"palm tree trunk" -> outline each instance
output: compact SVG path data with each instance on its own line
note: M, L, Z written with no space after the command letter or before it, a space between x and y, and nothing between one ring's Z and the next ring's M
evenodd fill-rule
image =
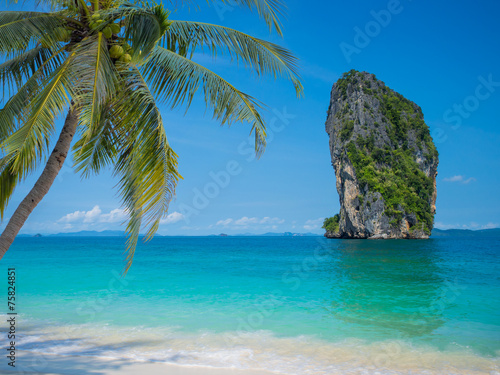
M71 107L66 118L58 140L52 152L42 173L31 190L18 207L10 219L0 238L0 259L2 259L30 214L47 193L52 185L56 177L61 169L66 158L75 132L78 119L78 111L73 107Z

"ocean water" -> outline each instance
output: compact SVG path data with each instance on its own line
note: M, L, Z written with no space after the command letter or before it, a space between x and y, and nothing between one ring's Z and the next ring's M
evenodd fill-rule
M138 247L133 266L126 277L122 278L124 240L120 238L79 238L44 237L40 238L18 238L0 264L0 281L3 297L7 291L7 268L16 267L18 349L31 351L35 354L83 355L219 367L267 369L286 374L423 374L480 374L499 375L500 369L500 238L442 238L423 240L366 241L360 240L329 240L319 237L159 237Z

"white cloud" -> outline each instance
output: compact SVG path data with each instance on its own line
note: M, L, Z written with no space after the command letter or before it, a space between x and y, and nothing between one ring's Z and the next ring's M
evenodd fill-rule
M468 179L463 181L462 183L465 184L467 184L471 182L476 181L476 179L472 177L468 178Z
M170 224L175 223L179 221L184 219L184 215L178 212L173 212L166 217L160 221L160 224Z
M75 224L78 223L90 224L90 225L98 223L121 223L127 220L128 216L126 210L117 208L107 213L103 213L98 204L88 211L75 211L64 216L57 221L59 223L64 223L68 224L63 228L68 229L74 227L71 223ZM180 212L173 212L159 222L162 224L169 224L177 222L183 219L184 217Z
M473 177L471 177L467 179L462 175L455 175L455 176L444 178L443 181L448 182L458 182L462 184L468 184L471 182L475 181L477 180Z
M91 210L87 211L77 211L68 214L59 219L57 222L62 223L84 223L88 224L99 223L113 223L122 222L127 219L127 215L124 209L115 209L109 212L110 213L103 214L102 211L98 205L95 205ZM64 228L71 228L71 225L68 225Z
M268 217L264 217L264 218L260 220L260 224L283 224L285 221L286 220L275 217L273 218Z
M233 219L231 218L229 218L224 220L220 220L215 224L218 226L226 226L232 223L233 221Z
M320 229L323 223L324 219L325 218L320 218L316 219L311 219L306 221L304 226L302 227L307 230L311 230Z
M246 226L250 224L257 224L259 223L259 219L256 217L254 217L250 218L245 216L239 219L234 222L235 225L244 226Z
M500 224L498 223L488 222L490 223L486 223L488 224L482 226L482 229L488 229L499 228L500 226Z
M104 222L111 223L122 222L124 221L129 217L124 209L115 209L106 214L102 214L99 219L100 222Z
M256 229L278 229L278 225L285 223L285 220L277 217L269 217L267 216L262 218L256 217L249 217L245 216L238 219L229 218L217 221L216 226L221 226L230 229L234 230L249 229L249 228Z
M462 229L459 224L447 224L440 222L435 222L434 224L434 228L443 230L452 229Z
M272 218L270 217L266 217L262 218L252 217L250 218L245 216L235 221L234 222L235 225L244 226L252 225L265 224L269 225L276 224L282 224L286 221L277 217Z
M452 177L446 178L444 178L443 181L452 182L456 182L461 181L463 180L463 176L459 175L457 175Z
M66 223L79 222L90 223L95 221L99 216L102 212L98 205L96 205L89 211L76 211L72 213L66 215L58 220L58 222Z

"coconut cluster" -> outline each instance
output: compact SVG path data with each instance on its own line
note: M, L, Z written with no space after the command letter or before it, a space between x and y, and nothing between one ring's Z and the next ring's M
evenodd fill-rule
M130 54L126 52L130 52L131 47L126 44L125 42L123 47L119 45L113 45L110 49L109 51L110 57L124 63L129 63L132 59Z
M129 63L132 58L130 54L131 48L127 43L123 43L123 45L113 44L109 49L110 57L114 59L123 63ZM119 34L121 30L121 26L116 23L112 23L104 27L101 31L106 38L111 40L113 37L113 35ZM101 16L100 12L95 12L91 17L89 25L92 30L97 30L100 26L105 20Z

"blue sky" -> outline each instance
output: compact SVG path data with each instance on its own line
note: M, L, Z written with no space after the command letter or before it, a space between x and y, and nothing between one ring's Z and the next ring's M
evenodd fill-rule
M184 178L178 185L177 195L158 233L176 235L198 235L218 233L310 232L321 233L322 219L338 212L339 204L324 125L331 87L343 72L354 69L373 73L390 87L421 106L440 154L436 227L480 229L500 226L499 168L500 53L498 16L500 3L495 1L463 1L453 2L420 0L362 1L287 1L288 15L284 23L284 39L272 35L256 15L230 5L207 6L201 0L199 10L182 9L172 14L171 19L189 19L221 24L286 46L300 58L305 97L298 100L290 82L256 77L224 60L213 63L209 57L196 56L197 60L206 64L241 89L267 104L269 108L266 116L271 132L267 150L260 160L255 160L250 152L249 125L236 124L229 128L219 126L204 109L202 101L197 99L186 116L183 109L172 111L162 108L168 138L172 147L179 155L179 169ZM108 172L85 180L73 172L70 160L64 167L49 193L32 214L21 233L47 233L89 230L119 229L124 217L114 185L118 182ZM34 183L35 175L16 190L6 214L7 219Z

